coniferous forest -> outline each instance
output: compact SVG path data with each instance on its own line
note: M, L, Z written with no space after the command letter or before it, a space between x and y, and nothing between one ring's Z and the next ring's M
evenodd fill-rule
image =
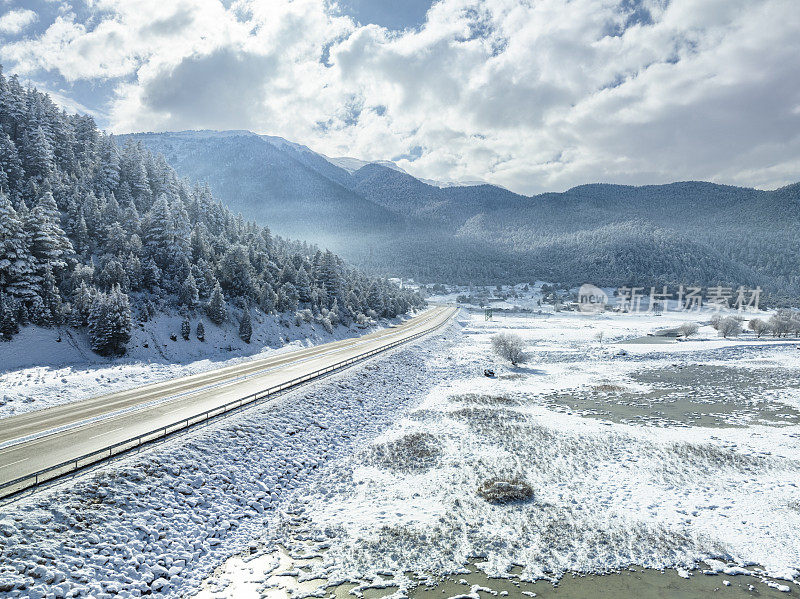
M147 320L161 311L179 309L188 316L204 312L216 325L238 327L241 336L249 336L251 308L268 314L300 312L306 320L314 318L329 330L338 323L364 322L371 317L393 317L424 305L420 295L347 267L338 256L301 242L286 240L228 210L203 186L179 178L165 160L132 141L120 149L111 137L99 131L92 117L64 112L38 90L23 87L16 76L5 77L0 69L0 336L8 341L25 325L78 327L87 330L94 350L103 355L123 355L134 322ZM233 323L230 305L243 315Z

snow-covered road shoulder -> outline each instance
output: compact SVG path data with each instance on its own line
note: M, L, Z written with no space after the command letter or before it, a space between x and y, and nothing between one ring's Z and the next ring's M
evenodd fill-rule
M179 594L196 587L224 558L247 548L256 538L280 534L280 526L303 499L300 493L329 461L349 454L382 432L392 421L397 412L420 398L441 375L429 356L442 354L452 343L459 325L452 323L441 332L286 395L275 402L259 406L181 436L168 443L108 464L96 471L0 508L0 595L37 597L48 593L104 596L105 592L128 596L152 592Z

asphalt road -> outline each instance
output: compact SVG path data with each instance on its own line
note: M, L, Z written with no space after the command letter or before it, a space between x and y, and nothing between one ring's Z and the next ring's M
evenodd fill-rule
M255 360L202 373L0 419L0 483L0 485L136 436L153 432L154 436L165 427L257 392L262 391L436 327L455 314L456 308L440 306L434 307L399 325L362 336Z

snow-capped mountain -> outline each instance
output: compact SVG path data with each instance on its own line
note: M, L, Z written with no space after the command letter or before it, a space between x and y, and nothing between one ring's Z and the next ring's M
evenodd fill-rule
M418 179L391 162L327 156L285 139L242 131L191 131L187 132L119 136L118 143L134 140L157 152L183 176L208 182L216 195L242 214L268 223L277 233L308 239L331 247L362 266L418 278L467 283L526 280L536 278L573 284L589 281L611 285L703 284L760 284L775 291L800 293L796 264L800 261L800 235L794 226L800 213L800 184L771 192L700 182L647 186L595 184L579 186L561 193L548 193L527 197L490 184L457 185Z

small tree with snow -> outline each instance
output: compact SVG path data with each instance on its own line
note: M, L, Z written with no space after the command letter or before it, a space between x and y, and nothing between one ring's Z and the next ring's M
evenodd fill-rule
M494 353L501 358L509 361L514 366L527 362L527 357L524 352L524 342L519 336L505 333L500 333L492 336L492 346Z
M786 310L780 310L772 316L769 321L769 327L775 337L784 337L788 336L791 329L791 316Z
M10 341L12 338L19 330L15 314L8 303L4 299L0 304L0 338L4 341Z
M99 354L108 356L123 355L126 349L125 345L131 339L132 319L128 296L122 292L119 285L114 285L108 294L99 293L93 304L89 324L89 334L93 350Z
M748 328L756 334L757 338L761 338L764 334L768 332L770 328L768 323L758 318L752 318L748 324Z
M194 276L190 272L181 285L179 292L179 303L192 311L199 304L199 293Z
M227 306L219 283L217 281L207 306L207 312L209 319L215 324L220 325L227 319Z
M726 317L720 321L718 328L718 334L724 338L733 337L738 336L742 331L741 323L735 317Z
M181 336L187 341L189 340L191 332L191 327L190 323L188 319L184 319L181 326Z
M244 342L249 344L251 339L252 333L252 326L249 308L248 306L245 306L239 328L239 336Z
M685 338L687 338L697 333L699 329L698 324L693 322L688 322L681 324L678 328L679 333Z
M204 326L202 322L198 322L198 324L196 330L196 336L199 341L203 342L205 339L205 333Z

